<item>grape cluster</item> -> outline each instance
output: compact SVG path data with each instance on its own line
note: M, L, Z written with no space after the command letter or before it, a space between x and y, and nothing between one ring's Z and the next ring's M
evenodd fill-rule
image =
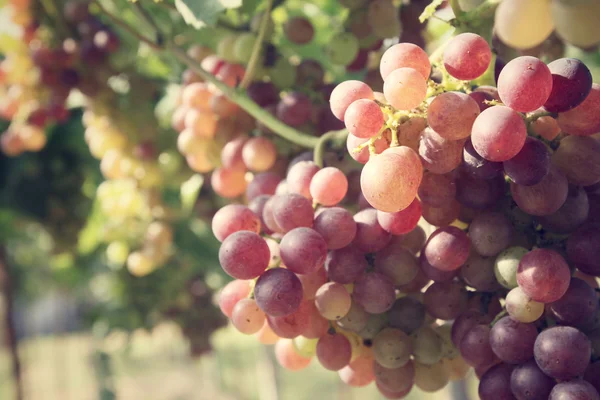
M303 369L316 357L324 368L337 371L343 382L356 387L374 382L385 398L404 398L414 385L427 393L440 390L451 380L463 379L472 366L480 379L479 391L481 399L562 399L582 392L586 399L599 399L600 314L597 282L600 241L600 146L596 133L600 131L600 116L593 111L598 107L600 89L581 60L560 59L547 65L535 57L519 57L508 63L499 75L497 87L475 85L471 82L488 72L493 55L484 38L467 32L451 39L440 59L431 62L425 52L415 44L401 43L390 47L381 57L382 94L360 81L341 82L330 94L331 113L346 125L348 154L363 165L357 194L354 174L332 166L321 167L301 156L290 163L284 185L274 183L257 185L246 191L248 205L230 204L215 213L211 229L221 244L219 259L223 270L235 279L221 291L219 307L241 333L256 335L263 344L275 344L276 358L283 367L293 370Z

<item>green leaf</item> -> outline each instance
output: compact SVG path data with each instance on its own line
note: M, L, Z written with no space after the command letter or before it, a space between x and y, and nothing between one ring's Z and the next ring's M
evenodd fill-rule
M443 0L433 0L430 5L427 6L424 10L422 14L420 15L419 20L422 23L426 21L432 17L436 11L436 10L443 2Z
M254 14L262 2L262 0L243 0L241 8L241 11L246 14Z
M240 7L242 4L242 0L175 0L175 6L184 19L186 23L197 29L207 25L214 25L217 21L217 19L222 12L227 9L236 8Z
M182 207L183 211L188 213L192 211L200 190L204 182L204 178L200 174L195 174L188 180L181 185L181 197Z

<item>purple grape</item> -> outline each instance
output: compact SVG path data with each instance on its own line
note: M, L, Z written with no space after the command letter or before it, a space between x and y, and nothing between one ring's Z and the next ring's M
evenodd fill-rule
M600 400L600 395L596 389L589 382L582 380L575 380L567 382L563 382L556 384L550 394L548 400Z
M591 351L591 346L590 341L584 333L572 327L562 326L558 326L547 329L539 334L536 340L534 350L535 360L542 371L547 375L556 379L567 380L583 375L590 361Z
M321 268L327 256L327 244L321 235L313 229L302 227L292 230L285 234L281 240L280 247L281 260L286 267L293 272L299 274L309 274Z
M352 283L362 275L368 266L368 263L363 252L353 246L349 246L342 249L330 251L325 262L325 267L328 276L331 281L346 284Z
M253 179L248 185L246 189L246 197L249 202L255 198L262 195L274 195L278 184L282 181L281 177L277 174L273 172L264 172L262 173L255 174Z
M256 103L262 107L265 107L269 105L276 104L279 100L279 92L275 85L270 82L257 82L255 81L250 84L247 89L247 95Z
M219 250L219 260L222 267L226 273L237 279L251 279L257 277L264 272L269 263L270 257L270 251L268 246L264 239L257 234L249 231L238 231L228 236L223 242Z
M570 186L566 200L559 210L552 214L540 218L539 220L545 229L557 233L569 233L573 231L583 224L588 219L590 208L590 202L585 189L580 187Z
M465 232L453 226L446 226L438 229L432 233L424 247L423 251L426 261L434 267L444 271L450 271L458 269L468 259L471 243Z
M587 224L582 226L570 235L567 241L567 254L569 261L583 272L590 275L596 276L600 276L600 264L598 260L600 260L600 226L591 224Z
M598 308L598 300L595 290L586 282L578 278L571 278L569 287L564 295L558 300L549 304L549 308L552 313L558 322L564 325L569 325L577 327L591 320L594 316Z
M470 139L465 142L465 143L462 155L462 161L461 166L462 170L467 172L479 179L488 179L500 176L502 173L503 163L490 161L480 156L475 150Z
M339 249L347 246L354 240L357 230L357 226L351 213L345 209L340 207L325 208L315 217L314 224L314 229L322 235L326 242L328 249L333 250Z
M457 194L456 197L459 203L470 208L483 209L493 206L504 194L505 188L505 183L504 179L501 175L488 179L478 179L469 174L463 172L458 174L456 181Z
M283 232L288 232L293 229L299 227L312 227L313 225L314 212L311 201L298 194L292 193L273 197L274 201L272 211L275 222Z
M543 373L539 368L534 360L530 360L530 361L515 367L511 375L510 382L510 387L517 400L547 400L550 393L555 384L554 380Z
M483 325L488 324L492 321L491 317L477 310L473 309L469 309L464 312L457 317L452 326L451 335L451 340L457 348L460 344L465 334L473 327L477 325Z
M299 308L302 300L303 294L302 283L294 273L284 268L274 268L268 270L259 277L254 288L254 295L258 306L268 315L274 317L279 317L291 314Z
M425 306L419 301L411 297L407 296L396 300L390 309L387 313L390 326L403 331L409 335L419 329L423 325L425 318Z
M550 63L548 66L552 75L552 90L550 96L543 106L547 111L556 113L568 111L582 103L588 95L591 90L593 81L591 73L582 61L571 58L561 58Z
M357 212L354 217L357 227L357 231L353 243L356 246L362 251L369 253L380 251L382 249L390 242L392 235L382 228L377 219L377 211L373 207Z
M461 269L457 269L448 271L441 270L432 266L426 259L424 253L422 252L419 258L420 268L426 277L431 280L438 283L447 282L453 280L458 274Z
M584 375L584 379L593 385L596 389L596 390L600 392L600 360L590 364L586 370Z
M467 285L479 291L488 292L494 292L501 288L501 286L496 279L494 271L495 257L484 257L480 255L475 251L471 251L471 253L465 264L460 269L460 275Z
M511 390L510 382L511 380L511 375L514 367L512 365L504 364L500 364L491 368L482 376L479 384L478 393L481 400L514 400L516 399Z
M469 227L469 234L474 249L482 256L495 256L510 245L513 237L513 227L509 220L502 214L495 212L484 212L474 218Z
M309 121L312 114L312 104L308 96L302 93L296 92L291 92L284 96L278 103L276 112L279 119L286 124L295 127L300 126Z
M396 298L394 286L389 278L382 274L375 272L363 274L355 283L352 295L355 301L360 305L368 312L374 314L382 313L390 309Z
M545 144L539 140L528 136L523 146L517 155L503 163L503 167L506 174L512 181L519 185L530 186L537 184L548 174L550 167L550 154Z
M454 319L467 309L468 296L464 286L457 282L446 282L444 283L434 283L428 287L424 294L423 301L427 311L431 315L436 318L446 320L450 320Z
M519 364L527 361L533 357L533 352L534 344L538 334L535 324L521 323L507 316L497 321L492 328L490 334L490 345L495 354L504 362L511 364Z
M463 335L458 348L462 356L468 364L475 367L492 364L497 358L490 345L490 335L491 329L488 324L480 324L472 327Z

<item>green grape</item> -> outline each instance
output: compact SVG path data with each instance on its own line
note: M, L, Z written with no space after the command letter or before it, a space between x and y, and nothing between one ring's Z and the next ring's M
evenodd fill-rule
M285 89L291 87L295 83L296 79L296 67L289 63L290 62L286 59L282 57L276 61L274 66L269 69L269 73L272 83L281 89Z
M385 328L374 337L373 342L373 351L375 359L379 364L386 368L399 368L403 366L409 361L412 349L411 337L399 329L389 328ZM441 352L441 343L440 345L440 354Z
M233 53L236 60L241 63L245 64L249 62L256 42L256 36L252 33L245 33L238 36L234 44Z
M114 241L109 244L106 251L107 258L110 264L121 266L125 264L129 255L130 251L129 247L126 242L120 241Z
M181 169L183 162L181 156L178 152L174 151L168 151L160 154L158 160L159 166L164 174L168 176L175 175Z
M309 358L314 356L316 354L316 350L318 339L313 339L307 338L303 336L299 336L293 339L294 349L298 355Z
M397 10L392 1L390 0L375 0L370 3L368 9L368 21L375 35L381 39L396 37L400 35L401 31L401 26L400 21L397 15Z
M432 365L428 365L417 362L414 363L415 371L415 385L424 392L428 392L430 393L438 391L445 387L449 380L449 374L442 361Z
M430 365L434 364L441 360L443 353L443 341L436 331L429 327L424 327L411 335L413 342L413 352L414 360L420 363Z
M552 2L552 14L558 36L573 45L583 48L591 48L600 42L600 27L598 23L600 16L600 2L587 0L589 1L578 1L576 5L573 1L568 2L564 1L556 1Z
M264 14L264 12L262 12L255 14L252 18L250 24L250 28L252 32L256 33L260 32L259 31ZM265 34L265 38L268 38L272 36L274 32L274 23L271 17L269 15L269 19Z
M235 62L236 60L234 49L235 43L237 40L237 35L229 34L225 36L218 42L216 51L217 55L226 61L231 62Z
M460 355L459 351L453 343L451 339L452 323L446 323L436 328L436 331L442 341L442 357L448 359L454 359Z
M530 0L526 1L518 0L505 0L498 7L495 16L495 24L494 29L501 41L511 47L518 49L528 49L539 45L551 34L554 29L554 24L550 7L550 2L547 0Z
M358 333L363 339L373 339L388 323L386 314L371 314L367 322L365 327Z
M494 271L496 278L501 285L508 289L511 289L517 287L517 278L516 278L518 266L521 258L530 251L522 247L515 246L506 249L498 255L494 264Z
M355 10L363 7L370 1L368 0L339 0L340 5L347 8L351 10Z

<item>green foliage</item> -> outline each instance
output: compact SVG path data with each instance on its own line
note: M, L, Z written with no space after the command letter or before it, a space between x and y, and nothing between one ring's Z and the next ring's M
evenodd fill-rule
M242 5L242 0L175 0L175 5L177 9L183 17L186 23L198 29L206 25L214 25L217 21L220 14L227 9L237 8Z

